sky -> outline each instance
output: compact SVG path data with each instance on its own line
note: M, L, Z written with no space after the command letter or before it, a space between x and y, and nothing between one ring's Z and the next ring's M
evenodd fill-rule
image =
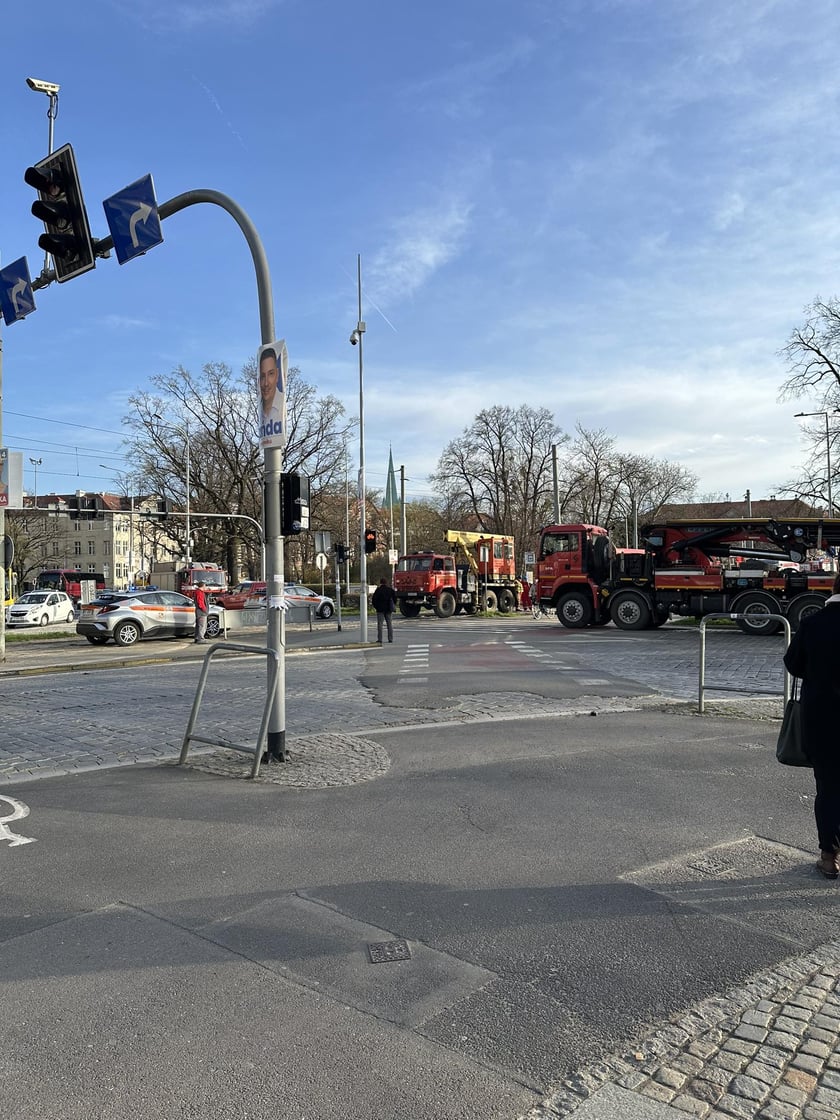
M359 415L359 356L348 340L357 319L357 253L362 263L366 474L369 488L385 488L389 449L405 470L407 499L431 497L428 479L444 447L466 429L480 409L499 405L547 407L566 434L578 424L613 434L620 449L678 462L698 475L698 495L765 498L796 476L807 450L797 412L820 407L816 401L778 401L786 368L779 352L814 298L838 295L840 26L831 0L490 0L359 0L84 0L43 0L4 11L0 41L0 264L27 255L33 277L43 260L23 169L48 153L47 97L27 88L27 75L61 85L54 146L73 143L94 236L108 236L102 201L149 172L160 202L199 187L232 197L256 226L270 264L276 331L306 380ZM3 444L24 454L25 490L39 493L117 490L126 402L157 374L222 361L239 370L261 343L254 267L242 231L220 207L198 204L163 221L163 244L121 267L113 256L85 275L35 293L37 311L3 330Z

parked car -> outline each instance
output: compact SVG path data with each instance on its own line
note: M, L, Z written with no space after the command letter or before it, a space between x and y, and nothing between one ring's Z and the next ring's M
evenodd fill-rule
M145 637L174 637L193 638L195 622L195 605L192 599L177 592L156 590L154 591L128 592L111 596L81 606L76 631L92 644L103 645L112 639L120 646L131 646ZM221 631L223 612L217 605L210 605L205 636L212 638L217 637Z
M22 626L45 626L52 623L69 623L75 619L75 606L66 592L45 590L30 591L20 596L6 610L6 623L7 627Z
M265 595L266 585L264 581L247 580L240 583L236 589L224 592L218 592L213 595L213 602L229 610L235 610L242 609L249 598L254 596Z
M304 606L313 605L317 616L324 619L329 618L335 613L334 599L322 595L305 586L293 583L285 583L284 588L285 597L290 606ZM253 592L246 601L245 605L249 607L258 607L266 605L266 584L257 585L263 590Z

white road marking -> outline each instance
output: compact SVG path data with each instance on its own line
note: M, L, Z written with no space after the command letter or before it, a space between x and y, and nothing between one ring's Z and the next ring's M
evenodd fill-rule
M0 794L0 802L6 802L12 809L11 814L0 818L0 840L8 840L10 847L36 842L36 838L20 836L6 827L6 823L26 818L30 814L30 809L26 804L8 796Z

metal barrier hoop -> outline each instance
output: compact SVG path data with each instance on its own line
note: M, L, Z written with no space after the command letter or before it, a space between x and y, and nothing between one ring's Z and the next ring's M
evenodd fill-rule
M205 653L194 700L177 765L184 765L188 754L190 742L195 742L237 751L254 756L250 776L253 780L258 776L267 736L269 719L277 687L277 674L272 674L272 682L268 691L255 747L200 736L193 733L203 697L211 659L222 650L261 655L278 660L279 656L275 649L234 643L221 642L216 644ZM277 760L285 761L285 755Z
M735 613L722 612L705 615L701 620L699 630L700 636L698 712L702 714L705 710L705 691L749 693L755 695L777 695L776 691L737 688L733 686L719 685L706 686L705 679L706 624L710 620L721 619L737 620L750 617L750 613ZM761 619L779 621L783 624L786 642L785 649L791 644L791 626L787 617L780 614L760 614ZM785 706L790 698L791 684L791 677L785 668L784 675L783 701Z

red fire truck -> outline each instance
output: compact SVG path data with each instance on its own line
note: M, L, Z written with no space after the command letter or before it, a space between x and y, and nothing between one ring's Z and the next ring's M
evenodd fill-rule
M447 529L446 538L451 551L414 553L400 557L394 576L394 590L400 612L407 618L417 617L423 608L431 609L438 617L447 618L462 611L474 615L479 609L507 613L517 608L520 587L515 574L514 542L512 537Z
M641 529L642 550L615 549L606 530L592 524L551 525L541 531L533 591L545 608L552 607L563 625L572 628L603 625L612 620L620 629L637 630L661 626L672 615L698 618L717 612L750 615L735 622L744 633L759 635L775 633L782 623L766 616L784 614L795 630L803 617L821 608L831 591L834 573L799 571L809 552L840 546L840 519L678 519L646 525Z

